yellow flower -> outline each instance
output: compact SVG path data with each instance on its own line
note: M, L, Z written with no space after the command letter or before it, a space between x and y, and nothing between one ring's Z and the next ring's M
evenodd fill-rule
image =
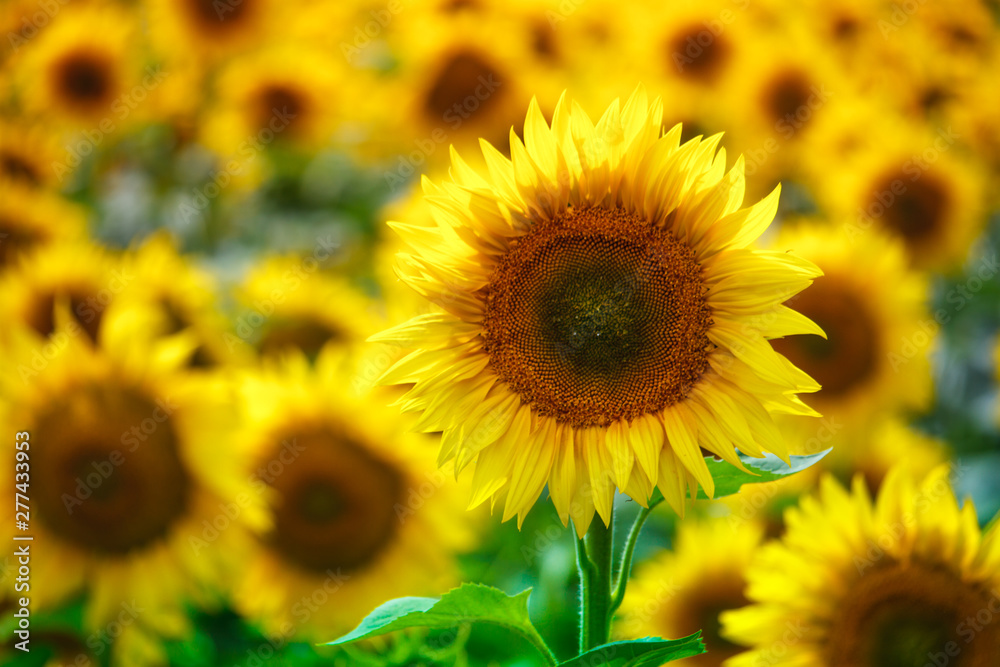
M41 190L30 190L22 186L0 185L0 271L15 270L25 256L38 248L61 242L82 239L86 228L86 219L81 209L56 195Z
M223 450L234 449L249 463L238 475L252 480L257 496L267 500L274 516L272 529L249 531L241 578L233 595L235 607L272 636L328 639L349 630L377 605L395 596L436 594L455 583L454 553L469 546L471 532L447 475L435 469L431 442L402 428L399 419L351 393L349 377L335 370L345 363L330 354L322 354L315 373L302 355L288 355L280 366L272 364L241 382L245 428L230 435Z
M772 411L814 415L794 394L819 389L813 381L770 347L769 338L820 330L806 318L779 304L820 275L814 265L789 253L752 250L749 246L773 219L779 191L754 206L743 208L743 160L727 172L719 136L680 144L680 126L661 136L662 106L639 89L622 108L616 101L596 126L577 105L563 98L554 110L551 129L533 102L525 123L525 145L511 132L512 162L483 142L489 174L482 177L454 153L451 182L423 184L437 227L391 223L413 250L398 257L400 278L439 307L439 312L419 317L372 338L418 348L385 373L384 384L417 383L402 402L404 411L421 411L420 429L443 432L440 461L454 460L459 471L476 460L472 506L506 496L504 518L524 517L546 485L564 523L571 517L581 535L597 510L607 523L616 486L643 504L656 486L679 513L689 486L714 494L714 484L699 446L738 466L734 445L754 457L766 450L786 457L786 448L770 416ZM773 317L753 327L765 312Z
M22 257L20 265L0 276L0 312L4 313L10 326L0 333L0 341L8 338L12 329L24 329L35 338L39 345L51 340L57 326L56 311L60 303L66 303L67 314L73 318L67 329L71 337L96 343L99 338L104 313L107 307L132 279L121 271L119 259L102 248L83 241L76 241L40 247L29 255Z
M235 293L240 308L236 320L237 342L227 336L227 345L232 348L245 343L254 346L262 355L275 356L298 350L313 359L326 347L356 347L378 328L374 302L344 280L324 271L316 256L297 257L289 255L272 257L254 266Z
M722 614L723 635L752 649L726 662L728 667L761 665L867 666L945 664L981 667L995 664L1000 649L1000 530L981 533L971 501L960 508L948 482L948 466L941 466L921 481L899 471L890 472L874 504L859 477L849 493L830 477L824 479L817 497L807 497L786 515L789 530L781 542L763 547L747 571L749 607Z
M448 158L448 146L473 147L481 136L505 150L509 130L519 119L532 94L536 94L547 107L554 102L556 92L536 65L526 31L516 29L508 20L484 21L474 12L443 15L426 10L413 17L400 18L388 36L400 64L382 92L384 103L397 110L388 121L394 121L390 136L405 137L402 147L396 140L386 152L403 154L395 172L401 180L426 163L445 164ZM510 26L510 30L501 30L500 26Z
M871 228L852 239L837 229L805 222L783 231L773 246L776 250L793 249L818 265L825 274L806 290L787 302L826 331L827 340L816 337L787 338L774 342L775 348L821 383L823 390L807 401L825 416L821 424L795 417L784 420L790 448L796 453L810 453L827 448L835 441L848 443L869 428L875 418L903 409L918 410L929 403L932 383L929 358L939 326L928 311L929 286L927 276L909 269L902 244Z
M933 132L900 122L893 125L880 125L886 130L878 135L879 139L860 148L851 160L835 170L829 170L827 179L813 179L817 186L817 197L850 237L857 238L871 229L880 229L903 240L914 265L921 268L950 268L964 259L972 242L980 233L987 217L986 203L987 197L983 166L974 158L962 151L956 133L946 128Z
M64 155L52 134L50 128L21 121L0 120L0 187L11 185L36 188L49 188L57 185L57 174L53 168L53 163L64 159Z
M193 52L200 60L216 61L256 46L275 34L286 17L282 3L272 0L145 0L151 42L157 51L167 57Z
M673 550L663 552L636 568L616 620L615 632L622 640L649 637L683 637L700 630L708 653L675 664L708 667L721 665L723 660L739 651L739 647L719 635L719 613L742 607L748 602L744 596L746 570L763 539L763 528L755 522L733 523L725 519L717 518L698 522L688 521L680 525Z
M124 118L135 118L131 112L133 88L142 81L134 17L126 11L110 6L84 5L61 8L51 26L25 46L24 60L17 72L27 109L35 113L49 115L77 127L104 134L119 128Z
M209 112L202 130L203 142L225 159L243 159L246 151L258 151L273 145L310 150L321 148L332 141L335 130L348 116L357 91L353 91L342 60L307 46L290 44L272 47L235 59L219 73L215 92L216 104Z
M206 381L194 382L177 374L178 367L194 345L194 340L175 339L168 345L149 346L130 337L108 337L100 350L69 334L70 315L64 302L56 311L56 344L37 349L33 339L13 330L13 358L38 358L29 369L5 364L0 379L0 422L7 432L29 432L31 534L44 549L32 549L32 610L49 609L86 590L85 628L89 633L131 613L134 622L155 633L183 634L184 603L210 604L221 594L218 579L236 553L226 547L229 535L221 535L211 546L202 539L204 526L222 515L229 499L244 491L238 479L231 484L214 476L220 465L219 437L235 428L225 393ZM5 491L13 497L16 479L13 436L3 461ZM4 538L9 543L14 530L13 503L3 514ZM249 522L254 508L243 508Z
M228 343L226 336L230 326L218 309L213 276L191 264L190 260L179 255L173 242L168 235L161 233L148 238L142 246L126 254L122 259L121 273L128 278L127 283L107 307L118 312L113 321L121 330L113 335L141 338L150 341L183 333L193 338L197 344L187 362L188 367L202 369L249 361L249 355L240 355L241 350Z

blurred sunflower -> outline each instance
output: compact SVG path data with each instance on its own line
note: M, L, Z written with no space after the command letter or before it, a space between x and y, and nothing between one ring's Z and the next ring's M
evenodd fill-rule
M153 347L131 337L107 338L105 347L97 350L69 332L71 316L63 303L56 312L58 344L39 349L32 338L15 329L12 333L13 358L32 359L27 365L5 364L0 379L0 420L8 431L30 432L32 535L47 548L32 552L32 611L51 608L79 592L87 591L84 621L87 631L102 628L132 606L133 621L152 632L176 636L185 632L184 604L214 602L220 592L217 580L238 554L224 547L228 536L218 536L214 549L193 547L191 540L204 540L204 528L223 512L224 499L244 491L238 481L230 485L211 476L219 466L219 437L233 428L225 395L216 385L186 380L175 372L195 342L181 339ZM14 448L3 459L7 492L14 494ZM14 527L12 505L4 518L5 539L9 540ZM249 506L243 508L246 522L267 518Z
M52 244L82 239L86 229L86 217L80 208L56 195L44 191L32 190L22 186L0 184L0 272L17 269L21 259L38 248Z
M49 188L56 184L57 176L51 164L62 159L63 154L50 130L41 125L4 119L0 119L0 187L11 185L18 185L26 187Z
M231 61L219 74L215 87L216 104L208 111L202 130L202 141L226 160L236 159L248 163L253 170L262 160L251 161L247 158L262 146L296 147L305 150L319 149L330 143L339 122L345 119L359 91L351 89L352 80L345 76L343 61L307 46L290 44L270 47Z
M284 5L277 0L142 0L146 10L151 42L157 52L168 58L189 53L195 54L200 61L216 61L239 53L267 41L283 18Z
M142 59L138 49L134 18L127 12L112 5L89 5L85 3L61 9L56 20L25 48L24 61L17 73L27 109L37 114L50 115L73 126L107 134L110 128L119 129L126 118L134 118L128 96L142 79L141 71Z
M982 230L986 219L986 189L983 166L974 158L963 152L953 131L941 130L935 133L902 122L886 127L878 142L863 146L842 168L828 172L826 180L815 179L818 199L831 213L834 219L842 220L846 232L853 238L864 235L870 228L879 228L899 238L905 243L913 264L921 268L950 268L966 256L970 245Z
M0 312L5 313L12 328L25 328L43 342L55 332L57 322L55 313L59 303L64 301L74 322L68 330L75 339L80 333L93 344L98 341L105 309L130 281L131 277L122 271L119 258L100 247L81 241L41 246L29 255L22 257L19 265L0 276Z
M649 73L643 78L657 85L662 81L667 86L679 85L685 93L707 101L711 92L726 89L743 70L742 63L749 54L750 40L757 27L753 13L744 11L729 0L681 0L671 4L669 11L664 11L661 5L652 1L633 4L626 9L631 15L630 24L643 26L623 45L634 62L643 63Z
M236 320L236 333L241 341L253 345L263 355L277 355L299 351L313 359L327 346L356 347L380 327L374 309L375 303L344 280L322 271L311 257L284 256L270 258L254 266L236 292L237 303L243 308Z
M872 429L854 446L834 447L830 455L823 460L823 468L832 469L843 483L848 484L854 474L862 475L869 490L875 495L890 471L896 467L912 478L924 478L934 469L949 460L949 451L941 441L916 431L897 418L883 420Z
M511 133L513 163L486 142L482 145L490 176L480 176L454 152L450 182L424 185L437 227L391 223L414 251L397 258L400 277L441 309L413 319L371 339L419 348L385 372L383 384L416 383L402 402L404 411L423 411L418 428L443 432L440 461L454 461L458 471L477 460L471 506L506 496L504 519L517 515L520 523L546 484L564 523L571 517L582 536L596 509L607 524L616 486L643 504L656 485L678 513L683 511L686 491L700 484L711 497L715 487L699 446L739 467L733 445L755 457L767 450L786 457L786 449L769 413L815 414L794 395L820 387L770 347L768 339L798 333L823 333L811 321L779 303L820 275L814 265L791 254L751 250L748 246L771 223L779 191L754 206L743 208L743 159L727 173L719 136L680 144L680 126L661 136L662 105L638 90L622 108L615 101L597 126L574 103L561 99L548 127L536 102L530 105L525 125L526 145ZM776 315L762 329L745 326L765 313Z
M614 633L624 640L645 637L682 637L701 630L707 653L675 663L679 665L718 666L741 649L719 635L719 613L745 606L748 602L744 595L746 570L763 540L763 528L755 522L732 523L722 518L680 523L673 550L663 552L637 567L617 616Z
M824 479L817 497L808 497L787 513L788 532L781 542L763 547L747 572L747 596L754 604L743 609L722 614L723 635L752 649L728 661L730 667L758 665L850 665L854 667L917 666L948 663L968 667L993 666L1000 651L1000 624L993 621L1000 602L1000 529L981 534L971 501L960 509L948 482L948 467L942 465L920 482L896 470L887 477L874 505L860 477L849 493L830 477Z
M393 153L415 156L409 161L419 166L425 163L447 164L447 146L471 147L482 137L504 150L507 146L508 134L534 93L547 104L555 103L555 91L535 61L527 30L517 30L508 20L483 21L475 12L444 14L418 10L417 15L392 27L397 29L389 35L390 44L400 61L393 77L387 80L382 93L399 112L391 116L396 124L392 129L393 135L412 138L401 146L397 143L388 148Z
M829 447L832 441L847 442L869 428L874 418L902 409L919 410L929 402L932 382L929 355L933 347L938 326L928 312L929 286L926 276L909 269L902 244L873 229L852 240L836 229L804 221L781 232L774 249L790 249L816 263L824 273L810 288L787 300L787 304L815 322L826 332L826 339L815 337L786 338L774 341L774 348L815 378L824 388L808 402L827 418L821 424L791 416L781 421L792 452L805 454ZM809 437L817 430L824 430L824 438Z
M188 367L203 369L250 360L245 356L241 357L237 348L227 343L228 323L218 310L213 277L178 254L175 244L166 233L151 236L138 248L123 255L121 273L129 278L128 283L107 307L122 313L112 321L130 336L153 340L185 332L197 342L187 363Z
M469 547L472 535L455 488L435 466L430 442L405 431L398 419L349 391L348 377L334 370L345 363L334 355L323 354L314 373L302 355L287 355L280 365L270 365L241 383L245 414L242 429L226 441L253 462L237 475L252 478L259 496L267 499L273 512L273 529L256 532L243 559L242 578L232 597L237 610L261 624L269 636L327 639L350 629L377 605L394 596L432 594L455 584L457 575L452 558L456 551Z

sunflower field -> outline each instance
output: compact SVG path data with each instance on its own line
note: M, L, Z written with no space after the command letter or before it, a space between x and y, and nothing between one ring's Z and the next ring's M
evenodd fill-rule
M1000 1L978 0L0 0L0 505L0 664L13 666L658 667L1000 667Z

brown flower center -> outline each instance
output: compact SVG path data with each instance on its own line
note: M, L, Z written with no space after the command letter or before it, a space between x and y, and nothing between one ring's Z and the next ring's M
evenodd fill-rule
M298 349L310 356L316 355L329 342L345 342L348 338L345 332L334 329L326 323L318 320L305 317L278 319L266 330L257 346L262 354L276 354L293 349Z
M902 171L892 170L877 180L866 207L868 211L883 210L880 218L889 230L899 235L912 250L934 243L944 231L947 215L952 205L951 193L946 183L933 171L924 171L915 181L912 175ZM894 199L887 205L883 204L888 192Z
M268 540L272 547L291 561L306 569L321 572L329 570L357 570L372 562L393 538L401 523L395 511L404 493L404 480L397 469L376 457L344 435L324 430L318 430L284 439L258 473L278 494L274 515L274 528Z
M783 119L795 119L807 105L812 95L811 83L808 77L802 71L792 70L781 73L770 82L765 89L764 98L765 107L772 121L777 122Z
M876 321L866 303L849 286L837 282L835 276L830 275L817 278L812 285L789 301L788 305L814 321L827 333L827 340L817 336L795 336L772 340L774 348L819 382L822 387L821 397L839 398L850 393L874 374L881 351L881 342Z
M302 126L309 107L308 99L300 91L289 85L278 83L274 83L264 87L257 95L256 114L256 125L258 130L269 128L277 132L294 134ZM271 125L273 120L280 124Z
M89 110L97 110L109 103L114 85L113 65L108 60L100 55L84 51L78 51L65 56L56 67L56 83L58 92L70 105Z
M982 620L999 604L994 594L962 580L951 571L917 562L908 563L887 562L871 565L846 591L829 626L826 647L827 665L859 667L923 667L934 662L934 656L942 656L950 667L986 667L994 664L1000 652L1000 619Z
M446 59L431 83L424 100L424 111L427 121L433 124L478 117L500 106L500 102L506 93L505 81L500 72L484 56L468 48L455 53Z
M23 228L0 217L0 270L14 266L18 258L44 241L43 235L39 232Z
M100 299L98 295L83 286L75 286L56 293L50 292L36 295L35 299L27 316L28 324L42 336L51 336L55 330L55 309L57 296L66 296L72 316L92 342L97 342L104 310L108 302Z
M536 224L530 233L516 241L494 271L485 293L484 345L496 373L537 412L577 426L605 425L618 419L632 419L679 402L707 369L711 313L705 298L706 288L692 250L666 231L620 209L570 209L558 220Z
M670 615L671 619L681 619L682 625L671 630L683 635L690 634L700 630L708 652L691 659L691 664L706 667L717 667L726 659L744 650L721 636L721 624L718 616L725 611L737 609L750 603L744 595L745 582L742 577L736 576L731 573L721 573L718 577L695 590L686 592L676 603L677 609L672 611Z
M33 186L39 185L42 180L38 172L37 166L22 156L11 152L0 152L0 173L9 179Z
M676 71L684 78L694 82L707 84L716 80L722 73L731 57L731 46L723 34L715 34L704 23L695 23L678 32L669 39L666 45L666 53L669 71Z
M215 33L222 32L229 32L234 29L247 18L252 11L253 0L186 0L185 4L189 15L199 26L203 31Z
M168 401L158 401L136 389L106 384L80 386L50 403L48 411L38 417L32 440L32 490L40 520L57 536L92 551L113 555L123 554L165 537L176 520L184 514L189 498L190 478L180 457L172 416L174 408Z

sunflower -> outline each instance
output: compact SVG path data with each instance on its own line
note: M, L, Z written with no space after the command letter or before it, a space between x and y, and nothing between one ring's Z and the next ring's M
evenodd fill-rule
M167 59L190 52L201 61L215 62L257 46L275 34L275 29L287 19L285 7L277 0L144 0L152 46Z
M230 327L225 318L219 313L214 282L211 275L193 265L189 259L179 255L173 241L168 235L160 233L148 238L142 246L123 256L121 272L128 277L128 283L108 306L113 309L122 311L119 317L114 318L115 325L128 329L129 335L153 340L186 332L198 342L188 361L188 367L203 369L250 360L234 346L227 344L226 333Z
M240 451L239 458L251 462L239 475L253 480L260 498L266 498L274 516L271 530L248 532L247 557L233 598L236 609L259 623L269 636L329 638L354 627L374 607L392 597L435 593L456 581L453 553L470 545L471 533L454 488L435 467L430 443L401 427L400 422L350 391L348 377L335 370L345 364L334 355L322 354L314 373L303 355L288 355L280 365L270 365L241 382L245 427L226 441Z
M37 248L55 243L83 239L86 227L86 219L82 209L54 194L20 186L0 184L0 272L16 268L22 258Z
M808 150L815 129L836 106L858 95L852 83L838 68L810 34L803 34L798 26L757 32L751 37L747 55L740 64L740 74L728 89L729 102L720 106L729 112L719 123L731 129L733 145L747 158L747 175L753 177L755 192L766 193L779 181L801 180L801 155ZM718 93L713 91L711 105L718 107Z
M51 129L46 129L42 125L10 120L0 119L0 187L12 185L36 188L49 188L55 186L59 178L52 165L63 158L63 154L51 133Z
M118 257L99 247L83 241L47 245L21 258L20 265L5 272L0 279L0 308L14 328L23 328L36 338L40 344L51 339L57 326L56 312L58 304L64 301L74 322L68 327L71 335L94 343L98 341L105 309L129 283L133 277L123 271ZM0 336L2 340L10 331L4 331Z
M209 546L204 527L216 523L239 493L249 493L238 481L217 480L219 434L233 429L225 395L214 383L190 381L176 373L195 341L176 339L168 345L147 346L139 339L107 337L105 348L96 349L68 330L72 319L64 301L57 310L55 344L39 349L33 338L16 329L12 333L13 359L31 359L27 364L5 364L0 379L0 421L8 432L25 431L30 434L31 535L46 549L32 550L32 610L48 609L86 590L85 629L105 629L110 621L131 613L134 622L155 633L184 634L184 602L213 603L221 592L216 582L228 568L226 560L236 554L227 548L228 533L217 535ZM4 462L4 489L13 497L15 480L15 451L12 438ZM5 512L3 527L8 544L14 531L13 504ZM255 508L239 506L245 521L251 522ZM258 509L257 520L267 518Z
M752 649L728 661L730 667L761 665L867 666L945 664L973 667L995 665L1000 646L1000 529L981 534L971 501L960 508L948 482L948 467L943 465L920 481L895 470L888 475L875 503L859 477L849 493L830 477L824 479L817 497L808 497L787 513L788 532L781 542L764 547L747 571L747 596L754 605L722 614L723 635Z
M781 422L794 453L812 453L829 447L831 442L846 442L864 432L880 416L902 410L919 410L929 403L932 383L929 358L939 326L928 311L929 285L926 276L909 269L902 244L873 229L851 240L839 230L811 222L801 222L782 231L774 246L776 250L793 249L818 265L824 274L808 289L788 301L788 305L817 323L826 333L826 339L815 337L787 338L774 342L775 349L815 378L824 388L808 402L825 416L821 423L790 416Z
M845 231L854 239L873 228L881 229L903 240L914 265L921 268L950 268L965 258L971 243L981 231L986 219L987 192L984 168L974 156L964 151L953 131L944 129L932 132L902 121L886 128L878 142L864 146L842 168L827 172L827 179L815 179L818 199L836 219L842 220Z
M83 5L62 8L51 26L25 47L24 62L18 69L26 108L35 113L48 114L73 126L85 128L101 136L120 127L123 120L135 118L132 112L134 88L143 81L136 34L134 17L125 11L110 5Z
M502 149L506 149L508 133L520 116L534 91L547 107L555 102L555 90L536 61L528 31L518 29L508 18L497 17L485 22L478 14L467 12L443 15L425 9L404 20L400 19L387 37L400 65L386 81L383 94L395 98L392 104L401 111L393 115L396 125L389 136L408 137L403 145L393 144L387 152L404 154L400 159L407 165L446 164L449 144L461 148L474 146L482 136ZM414 169L396 169L403 178Z
M682 637L701 630L707 653L676 664L708 667L721 665L723 660L739 651L739 647L719 635L720 624L718 618L721 612L745 606L748 602L744 595L746 569L763 540L763 527L754 522L746 522L735 526L724 519L706 519L699 522L684 522L679 528L673 550L663 552L640 565L631 580L616 621L615 633L624 640L650 636L667 637Z
M203 142L226 159L241 158L241 149L254 144L292 146L307 150L322 147L331 141L339 123L345 119L355 102L345 91L346 75L342 60L307 46L291 44L270 47L234 60L219 73L215 88L216 105L208 113L203 130Z
M298 257L290 255L272 257L263 261L252 269L235 293L240 308L236 320L237 341L229 340L229 346L234 347L237 342L254 346L262 355L273 356L297 350L314 359L325 347L356 347L377 329L379 321L374 302L343 279L323 271L315 257Z
M686 487L715 490L699 446L738 467L733 445L756 457L766 449L784 458L786 450L770 412L813 414L794 394L819 387L771 347L767 339L797 333L822 333L813 323L779 303L807 286L820 273L814 265L791 254L753 250L748 247L773 219L779 193L743 209L743 159L727 173L719 136L680 143L679 125L661 136L662 106L639 89L622 108L615 101L596 127L577 105L561 98L548 127L536 102L530 105L525 126L526 145L511 132L513 163L484 141L489 176L481 176L454 153L451 182L424 185L437 227L391 223L414 251L399 256L399 276L441 310L411 320L373 338L418 348L385 373L385 384L416 383L403 402L404 411L423 411L420 428L443 432L440 461L454 461L458 471L477 459L472 506L506 496L504 519L517 515L520 523L548 481L550 494L565 524L571 515L581 536L597 510L607 524L616 486L643 504L656 485L677 511L683 511ZM751 326L764 312L774 316L758 327Z

